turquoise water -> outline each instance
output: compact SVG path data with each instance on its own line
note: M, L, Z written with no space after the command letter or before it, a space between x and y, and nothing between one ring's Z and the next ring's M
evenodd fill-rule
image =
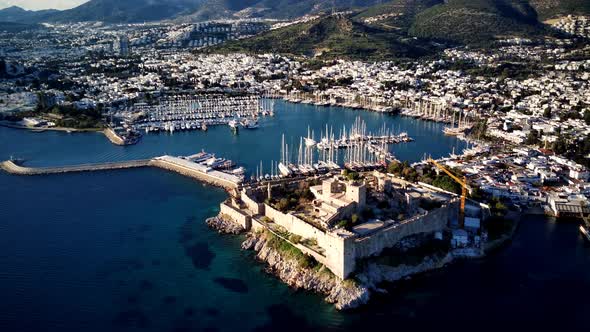
M155 168L106 172L35 177L20 177L0 174L0 330L5 331L243 331L362 330L388 329L429 330L440 328L496 330L514 325L544 330L551 327L579 328L587 318L590 283L590 249L579 234L575 224L555 223L542 217L525 219L512 244L485 260L457 263L445 269L388 288L390 295L376 298L367 308L341 314L315 294L293 291L263 271L263 265L254 261L250 252L239 251L240 236L221 236L205 227L204 219L217 213L218 205L226 196L224 191ZM376 129L383 120L416 137L416 142L392 147L400 159L418 160L426 152L441 156L462 147L461 142L441 135L440 125L407 119L340 109L316 109L311 106L280 104L276 118L263 120L258 131L244 131L233 137L226 127L215 128L206 133L176 133L172 135L148 135L135 147L115 147L100 134L32 133L0 127L0 160L12 155L27 159L31 165L57 165L151 157L165 153L188 154L204 149L235 160L251 169L261 160L278 159L281 133L293 138L306 134L308 122L318 131L326 122L350 124L358 114Z

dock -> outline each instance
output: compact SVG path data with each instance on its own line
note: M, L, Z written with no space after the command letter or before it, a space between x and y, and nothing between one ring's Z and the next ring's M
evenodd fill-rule
M11 160L0 163L0 168L10 174L19 175L44 175L68 173L113 170L146 167L150 165L151 159L145 160L138 160L119 162L89 164L85 164L72 166L48 167L28 167L22 166Z
M242 182L242 177L219 171L198 163L196 163L183 157L166 156L162 156L151 159L136 160L117 162L98 163L69 166L47 167L31 167L23 166L12 160L5 161L0 164L0 168L9 174L25 176L36 176L71 173L129 169L148 167L155 167L166 170L175 172L224 189L230 191L238 189Z

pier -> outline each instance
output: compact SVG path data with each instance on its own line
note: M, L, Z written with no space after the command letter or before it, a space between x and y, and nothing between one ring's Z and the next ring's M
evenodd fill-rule
M150 165L151 160L138 160L119 162L86 164L71 166L49 167L28 167L22 166L11 160L0 163L0 168L10 174L19 175L44 175L68 173L113 170L146 167Z
M151 159L135 160L128 161L86 164L71 166L45 167L28 167L20 165L16 161L10 160L0 163L0 168L9 174L27 176L35 176L81 172L88 172L127 169L147 167L155 167L175 172L224 189L230 191L238 188L243 181L243 177L217 170L200 163L195 162L185 157L162 156Z

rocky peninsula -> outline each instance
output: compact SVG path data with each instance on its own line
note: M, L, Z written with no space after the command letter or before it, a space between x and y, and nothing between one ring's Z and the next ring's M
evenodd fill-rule
M357 308L368 303L373 292L386 292L379 286L385 282L393 282L407 278L414 275L441 268L453 261L454 257L450 252L443 255L432 255L424 257L422 261L414 265L401 264L396 266L392 266L375 262L369 262L352 278L341 280L333 274L325 267L317 262L309 264L300 258L305 256L287 243L276 242L283 241L268 231L252 231L247 233L244 241L241 246L243 250L251 250L255 252L255 258L266 264L266 271L295 289L311 291L324 295L326 302L334 304L335 308L339 310L345 310ZM239 234L244 231L242 227L221 215L206 220L208 226L223 234ZM408 246L408 242L404 242L401 246Z

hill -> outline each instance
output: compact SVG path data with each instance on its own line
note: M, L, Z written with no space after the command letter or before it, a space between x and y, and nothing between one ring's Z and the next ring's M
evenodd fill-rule
M378 59L401 57L412 57L430 54L435 50L433 41L452 44L488 45L498 38L513 37L525 37L532 38L544 36L550 32L540 20L557 15L572 14L585 14L587 5L579 5L589 0L393 0L354 12L346 15L324 16L318 19L267 32L249 39L236 41L214 48L218 52L240 51L245 52L273 52L312 56Z
M7 32L11 33L20 32L28 30L35 30L44 28L41 25L37 24L28 24L12 22L0 22L0 32L4 31Z
M548 19L570 14L577 15L590 15L590 1L586 0L529 0L529 3L537 13L540 20L544 21Z
M358 59L384 59L417 57L432 53L432 47L414 39L379 28L367 25L355 19L352 15L337 14L326 16L307 22L267 32L251 38L230 42L213 49L214 52L250 52L257 53L270 52L299 55L314 56L321 56L326 58L343 57Z
M32 11L26 10L17 6L13 6L0 10L0 22L19 22L24 23L37 21L39 18L44 17L48 15L54 14L60 12L57 10L50 10Z
M525 0L450 0L446 3L437 5L427 9L417 15L409 30L410 34L419 37L441 39L464 43L484 43L500 36L519 36L528 37L542 35L545 31L544 26L539 23L536 10Z
M568 14L590 14L590 0L394 0L390 1L382 0L165 0L91 0L75 8L62 11L49 10L43 11L28 11L18 7L12 7L0 10L0 21L25 23L50 22L101 21L116 23L170 20L177 20L186 22L225 18L270 18L289 19L311 14L324 14L336 11L369 9L363 12L359 18L366 19L378 16L382 28L402 29L405 33L412 26L412 32L416 35L439 37L444 36L450 30L452 39L462 40L473 31L485 30L486 25L491 27L489 34L499 33L506 26L510 31L527 32L538 18L542 20ZM453 31L452 26L462 31ZM439 24L441 29L437 31Z
M203 4L204 0L168 0L164 1L154 0L92 0L75 8L59 12L42 18L43 20L62 22L91 21L103 21L111 23L122 23L152 21L158 21L168 19L193 12L201 5Z
M354 8L362 8L381 3L383 0L165 0L91 0L73 9L61 11L28 12L21 9L8 11L4 15L0 10L0 20L16 22L65 22L88 21L101 21L117 23L169 20L196 21L224 18L294 18L313 13L329 12L334 8L338 10Z

